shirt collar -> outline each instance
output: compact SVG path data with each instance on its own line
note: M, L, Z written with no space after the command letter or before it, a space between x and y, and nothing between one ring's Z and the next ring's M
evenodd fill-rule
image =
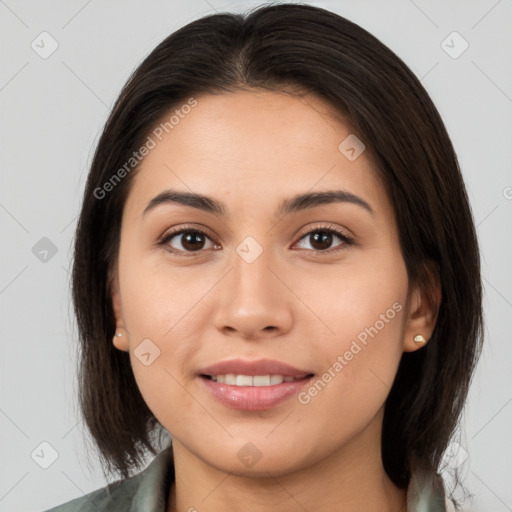
M133 499L129 512L166 512L168 495L170 487L175 478L173 457L171 443L166 448L162 450L148 466L138 475L139 485ZM441 475L428 473L423 471L417 471L412 475L407 492L407 512L446 512L446 502L443 481Z
M439 474L423 471L417 471L412 474L407 492L407 512L446 512L446 501L444 488L444 484L442 478Z
M155 457L155 459L137 476L140 476L140 482L131 504L130 512L166 512L168 494L171 484L175 478L173 457L171 443Z

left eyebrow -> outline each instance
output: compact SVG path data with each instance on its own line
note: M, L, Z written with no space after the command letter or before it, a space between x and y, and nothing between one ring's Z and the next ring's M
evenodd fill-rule
M344 190L333 190L331 191L326 191L301 194L293 197L282 202L278 209L279 216L284 216L294 212L327 204L336 203L351 203L360 206L374 216L374 212L369 203L358 196Z
M370 214L374 215L374 211L368 202L356 195L344 190L332 190L318 192L299 194L283 201L278 207L276 213L280 218L291 213L323 205L335 203L351 203L359 206L367 210ZM226 217L228 211L225 205L213 198L204 195L174 190L166 190L153 198L148 204L143 212L143 217L151 210L159 205L170 203L175 203L180 204L218 215L222 217Z

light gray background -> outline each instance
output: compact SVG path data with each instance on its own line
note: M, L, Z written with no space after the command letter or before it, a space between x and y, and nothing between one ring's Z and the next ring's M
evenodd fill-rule
M106 485L96 462L89 468L76 403L75 356L77 347L69 290L71 244L88 167L96 141L115 98L134 67L169 33L198 17L218 11L241 11L262 3L218 0L168 1L44 1L0 0L0 225L1 247L0 276L1 382L0 415L1 438L0 511L40 511ZM510 317L512 312L511 229L512 197L512 68L512 0L450 1L403 0L387 1L351 1L309 2L344 15L367 29L396 52L421 79L440 111L456 148L467 184L481 244L485 290L486 346L471 391L457 453L446 468L462 462L466 487L477 496L467 510L501 512L512 510L512 409ZM469 43L468 50L453 59L440 44L455 30ZM60 46L45 60L31 48L32 41L49 48L49 40L42 44L38 35L47 30ZM57 247L56 255L33 252L34 246L45 236ZM463 41L448 38L451 53L461 51ZM52 449L39 443L48 442L59 455L46 470L39 466L52 462Z

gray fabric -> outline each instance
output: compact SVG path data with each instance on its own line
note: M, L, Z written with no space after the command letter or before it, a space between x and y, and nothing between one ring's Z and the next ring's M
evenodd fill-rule
M125 480L120 480L83 496L48 510L44 512L166 512L168 490L174 478L174 468L173 464L171 447L170 445L157 455L153 461L142 471L138 474Z
M411 476L407 494L407 512L446 512L446 501L443 482L441 477L436 474L430 474L423 472L417 472Z
M174 480L174 468L171 444L157 455L147 468L131 478L118 481L98 490L48 510L44 512L166 512L168 492L171 484ZM446 505L443 482L439 475L429 475L422 473L413 474L407 493L407 512L446 512Z

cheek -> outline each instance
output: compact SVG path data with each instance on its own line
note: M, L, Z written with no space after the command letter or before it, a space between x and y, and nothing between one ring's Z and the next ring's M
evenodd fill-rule
M182 401L182 389L178 383L183 381L183 375L187 374L186 366L198 349L197 342L202 323L198 316L200 310L197 306L198 296L204 295L204 289L196 290L186 286L182 289L180 284L167 284L157 279L145 278L141 275L140 286L135 286L132 293L126 288L126 295L132 297L124 310L130 337L130 355L135 378L148 406L155 412L153 404L158 404L164 395L172 402L172 397L179 394Z
M407 272L400 255L393 254L387 256L382 254L377 257L363 255L344 265L319 270L308 274L302 273L292 282L291 286L320 321L310 321L303 326L310 330L314 327L328 341L328 345L338 349L349 348L345 345L356 339L363 345L371 339L388 340L384 345L401 343L400 335L404 326L403 312L407 298L408 288Z
M189 397L178 382L182 383L183 375L187 373L184 368L198 349L197 342L203 321L198 318L201 308L199 302L212 286L208 279L196 279L185 269L171 273L159 263L155 264L136 257L136 250L125 252L124 258L120 257L119 272L121 285L123 316L126 328L129 334L131 364L137 384L148 406L159 420L163 410L169 412L169 404L179 403L181 409L191 404L186 403Z
M323 325L317 322L309 322L309 339L317 340L310 352L317 354L321 371L319 381L303 395L301 404L311 403L319 412L326 405L334 411L351 411L371 416L382 406L392 385L403 350L403 342L408 282L407 273L401 259L389 258L389 265L385 259L373 261L373 265L352 266L349 270L341 268L339 272L331 272L323 287L319 287L320 281L297 282L296 286L309 286L308 304L322 321ZM312 327L324 334L320 337L313 334ZM358 417L357 413L352 418Z
M310 349L312 354L322 354L322 368L314 380L298 397L300 409L296 417L303 418L297 428L304 428L312 438L322 439L320 444L327 454L332 450L334 445L342 445L365 429L382 409L391 389L402 354L402 346L404 315L403 303L391 300L395 297L381 298L370 301L371 295L358 299L354 298L346 303L346 309L338 318L333 314L330 321L336 333L330 340ZM312 451L319 449L317 445Z
M201 309L196 307L212 287L215 282L215 277L200 273L191 266L173 270L164 257L154 258L133 255L120 262L120 276L122 285L123 303L123 312L127 328L136 338L145 337L152 337L160 342L176 336L176 332L183 332L184 327L199 325L192 320L197 319L197 312Z

